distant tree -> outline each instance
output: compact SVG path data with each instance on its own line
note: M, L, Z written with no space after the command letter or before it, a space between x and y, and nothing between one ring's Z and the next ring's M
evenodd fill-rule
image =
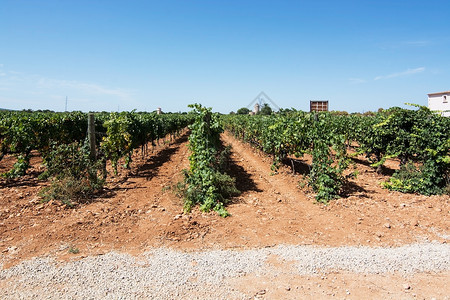
M264 115L271 115L273 111L272 110L270 106L269 106L266 102L260 110L259 114Z
M250 113L250 110L248 108L244 107L242 108L241 108L237 110L237 114L241 115L245 115Z
M230 115L234 115L237 114L233 111L232 111L228 114Z
M375 114L375 113L371 111L367 111L362 114L365 116L374 116Z
M334 115L343 115L345 116L350 114L346 111L332 111L330 112Z
M284 115L290 115L288 114L298 111L294 108L280 108L279 113L279 114Z

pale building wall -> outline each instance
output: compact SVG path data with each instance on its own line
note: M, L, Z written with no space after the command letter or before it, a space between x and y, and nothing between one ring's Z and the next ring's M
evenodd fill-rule
M449 110L448 112L443 112L443 115L446 116L450 117L450 96L450 92L446 92L442 93L428 94L428 107L430 110L437 111L442 111Z

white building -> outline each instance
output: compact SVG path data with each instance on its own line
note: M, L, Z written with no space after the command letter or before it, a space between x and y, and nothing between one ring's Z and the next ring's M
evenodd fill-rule
M447 111L442 113L443 116L450 116L450 90L445 92L434 93L428 94L428 108L433 111Z
M254 111L253 109L254 114L258 114L260 110L260 106L257 102L254 106Z

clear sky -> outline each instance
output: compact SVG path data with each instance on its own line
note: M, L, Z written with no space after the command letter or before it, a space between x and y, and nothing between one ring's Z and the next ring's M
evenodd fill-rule
M69 0L0 0L0 108L17 109L45 109L63 111L68 96L68 110L96 111L139 110L153 111L159 106L165 111L188 111L187 104L198 102L224 114L246 106L263 90L279 107L309 110L309 100L329 100L331 110L362 111L399 106L406 102L427 105L427 93L450 90L450 0L302 1L232 0L228 1L198 0L161 1Z

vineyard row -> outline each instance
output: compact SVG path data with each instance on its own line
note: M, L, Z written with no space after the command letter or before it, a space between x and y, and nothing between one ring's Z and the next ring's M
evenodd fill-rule
M214 209L226 216L223 205L227 197L237 191L221 191L221 186L233 186L232 181L219 166L225 152L219 141L219 135L224 129L230 131L238 138L265 152L273 157L273 171L277 170L281 162L291 157L301 158L305 153L313 156L308 177L308 183L316 193L316 200L325 203L340 196L348 178L356 175L348 170L352 155L364 155L373 167L381 172L386 159L398 158L400 167L384 186L389 189L428 195L449 192L450 164L450 119L435 114L425 107L420 107L416 110L393 108L369 116L328 113L309 113L298 111L286 111L268 116L254 115L218 115L199 105L192 105L193 111L187 114L164 114L127 112L117 113L95 113L95 128L97 155L93 162L88 159L90 153L87 148L88 114L79 112L61 113L27 112L0 112L0 162L6 154L17 156L17 161L12 169L1 176L10 178L24 175L29 166L30 154L34 149L42 156L49 174L61 182L61 169L71 170L71 178L81 177L94 178L90 185L96 185L98 173L103 173L103 181L106 176L106 161L110 161L116 174L119 159L124 159L126 168L130 164L133 150L141 146L144 153L148 145L169 134L175 134L190 124L191 134L189 141L191 153L190 160L190 170L186 173L185 188L186 210L199 203L204 210Z
M317 201L326 202L339 196L348 177L356 174L346 172L350 162L350 155L348 151L350 146L356 150L356 154L364 155L373 167L381 171L387 158L398 158L401 167L384 186L389 189L428 195L449 192L450 142L450 119L434 113L425 107L420 107L416 110L401 109L396 107L369 116L359 115L340 115L327 112L309 113L293 111L267 116L228 115L222 118L225 129L233 133L236 137L273 156L273 168L277 169L280 162L289 157L302 157L306 152L313 157L308 182L315 192Z
M86 140L88 127L88 114L80 112L60 113L26 112L0 112L0 162L6 154L17 156L17 162L11 170L2 176L7 177L16 177L24 175L29 165L30 153L34 150L38 151L46 162L52 151L59 146L75 143L83 144ZM152 113L120 112L122 113L95 113L95 125L96 145L99 150L99 155L103 155L106 160L110 160L116 173L118 160L124 157L127 165L130 161L133 149L146 146L149 142L153 143L169 134L174 134L187 126L192 121L192 116L185 114L167 114L159 115Z

